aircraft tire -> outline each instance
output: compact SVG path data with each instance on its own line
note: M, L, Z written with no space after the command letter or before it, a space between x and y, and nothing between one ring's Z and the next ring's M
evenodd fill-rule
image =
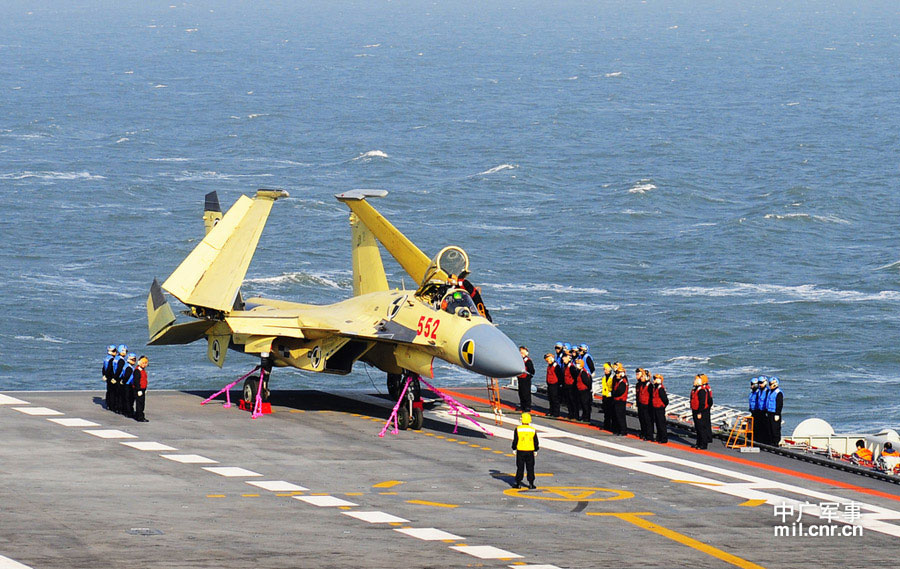
M397 418L398 420L398 426L400 430L407 430L410 425L410 417L408 405L402 404L398 410Z
M424 422L424 414L422 409L414 409L413 414L411 425L411 429L416 430L421 430L423 426Z
M402 376L398 374L392 374L388 373L387 376L387 385L388 393L392 401L396 401L399 397L402 386L401 382Z
M251 405L255 403L255 401L259 386L259 376L252 376L244 380L242 394L242 398L245 403Z

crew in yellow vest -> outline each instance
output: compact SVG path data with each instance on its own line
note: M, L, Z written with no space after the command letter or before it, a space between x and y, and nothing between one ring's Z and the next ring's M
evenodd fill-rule
M521 425L517 426L514 432L514 437L512 443L512 449L516 451L516 465L517 467L515 479L514 488L520 488L522 484L523 475L527 466L527 472L528 488L535 489L536 487L534 483L535 477L534 470L535 460L535 456L539 449L539 443L536 430L531 425L531 414L526 412L521 415Z

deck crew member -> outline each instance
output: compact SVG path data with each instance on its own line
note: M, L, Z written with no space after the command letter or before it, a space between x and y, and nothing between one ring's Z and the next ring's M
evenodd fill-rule
M518 381L517 383L518 387L519 403L520 409L525 412L530 412L531 408L532 398L531 388L532 384L532 379L535 373L535 367L529 355L528 349L524 346L520 346L519 348L525 367L525 372L517 376Z
M585 360L578 358L575 363L577 370L577 374L575 377L575 385L576 395L579 406L580 412L578 420L586 423L590 423L592 408L593 393L592 392L592 379L591 375L585 367Z
M663 444L667 444L667 431L666 408L669 402L666 391L663 384L663 376L660 374L655 374L650 391L650 402L652 415L652 419L656 429L656 442Z
M575 378L575 374L577 374L577 369L568 354L565 352L562 358L563 366L563 395L567 410L567 418L571 420L578 418L579 408L576 397Z
M531 415L528 413L522 413L520 425L515 428L512 444L512 449L516 451L516 471L514 488L520 488L522 481L524 472L527 468L527 474L528 486L531 490L536 488L534 483L535 477L534 470L535 460L535 456L539 449L539 443L537 433L531 423Z
M149 360L147 356L141 355L137 362L137 367L134 372L135 376L133 383L135 391L135 407L134 420L141 422L148 422L144 414L145 407L146 393L148 385L148 375L146 369L149 364Z
M578 355L584 362L584 367L593 378L593 376L596 370L595 364L593 359L589 351L589 345L583 343L578 346Z
M119 402L121 413L129 418L133 418L134 414L134 395L133 384L134 374L137 364L137 356L133 353L129 353L127 357L126 364L119 378Z
M864 440L860 439L856 441L856 451L850 457L859 461L872 462L874 458L874 454L870 449L866 448Z
M748 397L748 411L750 412L753 422L753 428L752 433L754 442L764 442L760 440L761 434L760 426L762 421L760 408L758 407L759 401L759 387L758 385L759 377L755 377L750 380L750 388L751 390Z
M626 373L623 365L619 363L616 372L612 388L611 397L614 417L613 422L613 431L616 435L625 436L627 432L626 414L625 410L629 386Z
M710 412L712 405L712 392L708 385L708 377L704 374L697 374L694 380L694 386L691 393L691 406L693 422L697 436L697 440L693 448L706 449L712 440L711 424L710 419Z
M768 377L763 375L758 377L757 382L757 395L756 404L758 416L758 421L754 417L754 430L755 442L762 444L771 444L770 440L768 419L766 415L766 408L768 395L770 391L768 388Z
M896 457L900 456L900 452L894 449L891 441L885 442L881 453L881 457Z
M108 408L118 414L121 414L120 395L121 394L119 378L123 372L127 364L127 356L128 350L127 345L122 344L117 347L117 355L113 362L112 366L113 372L110 383L112 384L111 394L111 402L108 403Z
M554 358L557 364L562 365L562 360L563 342L557 342L554 347L555 351Z
M563 371L561 366L556 360L553 354L548 353L544 357L547 364L546 380L549 403L549 416L558 418L560 415L560 387L563 381Z
M769 391L766 402L766 415L768 419L769 433L768 431L769 444L776 446L780 445L782 420L783 394L779 387L779 379L774 376L769 379Z
M653 433L652 412L650 404L650 394L651 386L649 372L639 367L636 371L635 399L640 427L640 438L644 440L653 440Z
M604 414L603 423L603 430L612 431L613 419L613 410L611 394L614 377L613 368L611 362L605 362L603 366L604 370L604 374L601 378L601 408Z
M116 345L112 344L107 347L107 355L104 360L102 367L102 377L106 385L106 391L105 400L107 409L109 409L109 405L111 394L111 387L110 380L112 376L112 363L117 355Z

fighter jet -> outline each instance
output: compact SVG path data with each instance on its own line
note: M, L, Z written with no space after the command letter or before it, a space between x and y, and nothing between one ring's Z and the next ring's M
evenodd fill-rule
M396 398L403 374L433 377L433 363L436 358L489 377L511 377L524 372L523 361L515 344L492 322L476 288L468 282L469 262L466 252L457 246L444 247L431 260L372 206L366 198L385 197L386 190L353 190L334 196L348 206L352 245L353 297L328 305L315 305L265 298L242 298L241 285L274 202L289 195L284 190L259 190L253 198L242 195L223 217L215 191L207 195L204 216L207 234L161 286L154 280L147 301L149 345L187 344L206 337L208 360L222 367L228 349L257 357L263 369L289 366L311 372L346 375L358 360L388 373L388 388ZM414 290L392 289L387 282L379 242L419 286ZM244 399L251 403L260 388L268 397L268 373L261 384L258 376L249 377L244 384ZM193 320L178 324L163 291L168 292L188 308L182 312ZM421 427L421 405L411 421Z

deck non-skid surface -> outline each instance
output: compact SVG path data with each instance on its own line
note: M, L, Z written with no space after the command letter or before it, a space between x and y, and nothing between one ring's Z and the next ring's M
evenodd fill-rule
M214 403L200 407L200 395L162 390L148 397L148 423L137 423L104 410L97 392L19 392L0 395L0 493L0 567L164 567L553 567L804 567L840 560L844 567L878 567L900 539L900 501L894 500L898 486L868 482L862 493L833 472L802 463L778 464L810 476L800 477L673 446L665 447L537 417L536 423L542 434L536 491L512 490L511 420L497 428L484 418L493 438L462 426L453 434L453 417L442 410L426 411L426 429L378 437L390 409L384 400L358 393L276 392L271 415L252 421L248 413ZM824 524L821 503L839 503L833 526L848 526L840 518L848 508L859 508L861 537L775 537L775 502L791 505L805 504L802 522Z

